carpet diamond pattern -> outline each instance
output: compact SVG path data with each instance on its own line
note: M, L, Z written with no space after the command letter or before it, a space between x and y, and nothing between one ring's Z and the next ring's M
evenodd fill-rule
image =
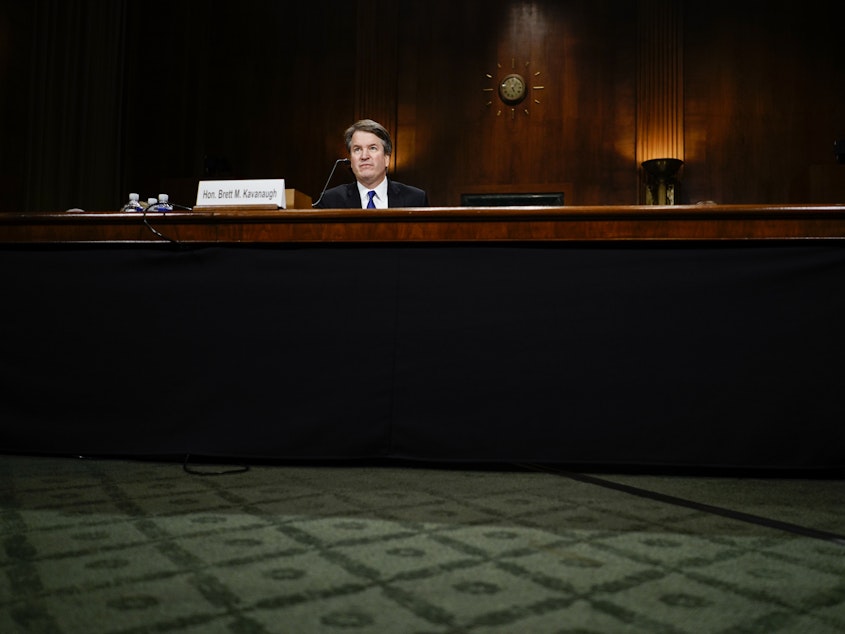
M201 632L242 633L317 632L454 634L467 633L579 633L786 632L839 633L845 630L845 541L813 537L606 488L553 473L508 469L457 469L376 465L254 465L244 473L210 477L187 474L178 463L45 457L4 456L1 464L0 632L104 633ZM619 475L602 478L743 510L840 534L845 530L845 482L837 480L785 480Z

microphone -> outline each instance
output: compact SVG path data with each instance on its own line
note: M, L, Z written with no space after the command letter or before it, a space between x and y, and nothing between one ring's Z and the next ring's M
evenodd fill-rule
M312 208L317 206L321 202L323 195L324 195L339 164L343 164L347 165L350 163L350 159L346 158L342 158L337 160L334 164L327 180L317 200L312 204Z

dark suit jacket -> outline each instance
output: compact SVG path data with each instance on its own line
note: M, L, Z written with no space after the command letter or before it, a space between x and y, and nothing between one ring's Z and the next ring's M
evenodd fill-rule
M361 200L356 181L329 189L323 194L321 201L315 204L315 208L333 209L350 208L362 208ZM429 207L427 193L423 190L388 179L388 204L389 208L413 207Z

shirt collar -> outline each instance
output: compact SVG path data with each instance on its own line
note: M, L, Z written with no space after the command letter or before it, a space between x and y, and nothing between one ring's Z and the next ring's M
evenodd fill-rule
M388 204L387 194L388 186L388 179L386 176L377 187L373 188L376 193L374 198L374 202L377 208L387 208ZM362 207L366 206L368 198L367 194L370 190L359 182L357 182L358 190L362 203Z

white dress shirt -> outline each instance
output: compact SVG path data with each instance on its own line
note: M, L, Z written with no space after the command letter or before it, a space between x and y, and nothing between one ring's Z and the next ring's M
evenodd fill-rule
M374 188L375 194L373 201L377 209L388 209L388 204L387 191L388 179L385 177L379 185ZM359 182L357 184L361 200L361 207L366 208L369 200L368 193L371 190L367 188Z

